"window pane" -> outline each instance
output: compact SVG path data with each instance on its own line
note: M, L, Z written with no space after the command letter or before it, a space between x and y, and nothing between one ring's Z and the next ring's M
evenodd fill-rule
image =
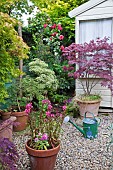
M84 21L80 21L80 35L79 33L80 37L79 42L81 43L88 42L93 39L95 39L99 37L102 38L106 37L105 36L110 38L109 42L111 42L112 25L112 18L108 19L104 19L94 20Z

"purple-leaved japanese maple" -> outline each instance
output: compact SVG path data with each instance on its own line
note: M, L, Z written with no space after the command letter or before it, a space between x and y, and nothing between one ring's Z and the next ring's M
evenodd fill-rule
M101 80L101 86L105 86L109 88L112 92L113 95L113 76L112 72L113 66L113 43L108 43L108 38L104 37L106 38L102 39L97 38L96 41L92 40L89 43L79 44L72 43L70 46L66 47L65 48L63 51L63 56L65 56L68 61L68 66L64 66L63 70L68 71L68 75L74 78L79 80L83 88L85 96L86 95L90 95L94 86L98 83L96 79L96 77L101 78L98 80ZM79 78L84 78L85 82L85 84L83 84L82 80ZM90 84L90 78L93 78L93 80ZM75 71L75 67L76 65L76 69Z

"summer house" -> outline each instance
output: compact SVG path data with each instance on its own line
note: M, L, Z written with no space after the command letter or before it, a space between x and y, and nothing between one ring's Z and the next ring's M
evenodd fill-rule
M93 39L100 37L100 38L109 37L109 42L113 42L113 0L89 0L89 1L74 9L68 13L69 17L75 17L75 35L76 43L81 43L88 42ZM98 93L102 96L102 101L100 105L100 106L105 107L113 108L113 95L112 97L111 92L108 88L105 87L101 87L100 83L98 83L95 87L93 91L93 92ZM83 92L82 88L78 82L76 80L76 94L82 94Z

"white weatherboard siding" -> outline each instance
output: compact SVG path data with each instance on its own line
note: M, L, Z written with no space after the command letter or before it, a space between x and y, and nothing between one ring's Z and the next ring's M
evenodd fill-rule
M69 12L69 15L72 19L72 17L76 17L76 22L75 26L76 34L76 43L81 43L88 42L93 39L95 39L98 37L102 38L106 36L106 37L110 37L110 38L109 42L113 42L113 0L91 0ZM101 106L104 107L109 107L113 108L113 98L111 94L111 91L106 87L101 87L101 86L97 79L98 84L97 84L92 92L94 92L100 94L101 94L102 98ZM80 85L78 81L76 81L76 95L83 94L83 90L81 85ZM89 80L92 81L92 80L93 79ZM84 83L84 78L83 81Z

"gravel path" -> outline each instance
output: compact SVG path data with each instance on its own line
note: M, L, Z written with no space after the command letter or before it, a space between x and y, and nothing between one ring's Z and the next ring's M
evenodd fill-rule
M95 140L85 139L79 131L73 126L69 123L67 124L63 124L63 132L62 137L61 148L59 153L57 159L56 165L54 170L113 170L113 166L110 164L113 164L113 146L108 148L109 143L111 139L110 136L111 132L113 132L113 128L111 131L108 127L112 124L113 118L113 113L111 113L107 115L101 114L99 114L100 119L101 117L101 122L99 127L98 130L98 138L94 139ZM21 132L14 132L13 135L13 140L14 142L17 146L20 157L18 164L18 170L30 170L29 159L26 151L25 150L25 143L29 138L29 133L26 129L25 131ZM71 120L81 125L81 119L74 119L72 118Z

